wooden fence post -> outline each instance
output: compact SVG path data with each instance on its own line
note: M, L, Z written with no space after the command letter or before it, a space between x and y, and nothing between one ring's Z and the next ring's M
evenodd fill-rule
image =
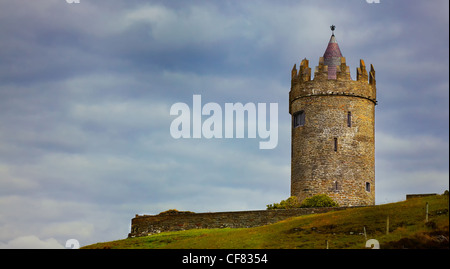
M386 227L386 235L390 234L389 233L389 216L387 216Z

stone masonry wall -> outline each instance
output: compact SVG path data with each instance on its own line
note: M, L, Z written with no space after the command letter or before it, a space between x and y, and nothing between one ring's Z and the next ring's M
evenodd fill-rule
M274 223L292 217L316 213L323 213L336 210L343 210L347 208L339 207L337 208L301 208L291 209L269 210L247 211L225 212L196 213L186 212L180 212L176 214L145 215L141 216L137 215L131 222L131 231L127 237L145 236L170 231L177 231L193 229L227 228L245 228L261 226Z
M406 197L407 201L409 199L418 198L430 196L434 196L438 194L436 193L429 193L425 194L407 194Z

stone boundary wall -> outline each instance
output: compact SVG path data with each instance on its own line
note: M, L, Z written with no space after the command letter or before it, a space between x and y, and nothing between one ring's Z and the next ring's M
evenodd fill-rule
M339 210L344 210L349 207L329 207L325 208L304 208L288 209L268 210L246 211L224 212L195 213L191 212L180 212L172 214L146 215L137 216L131 220L131 231L127 237L134 237L145 236L170 231L177 231L193 229L227 228L245 228L261 226L274 223L293 217L310 214L318 213L322 213Z
M409 199L415 198L419 198L429 196L434 196L438 194L436 193L428 193L426 194L407 194L406 197L407 201Z

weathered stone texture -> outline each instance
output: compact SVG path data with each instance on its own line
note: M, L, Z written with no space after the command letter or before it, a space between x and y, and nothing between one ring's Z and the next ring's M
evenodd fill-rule
M344 207L332 208L301 208L291 209L269 210L247 211L225 212L195 213L149 215L137 216L131 220L131 231L128 237L144 236L163 232L196 229L225 228L245 228L261 226L274 223L288 218L303 215L317 213L323 213L336 210L344 210Z
M321 58L312 81L307 59L301 61L300 70L298 74L295 65L292 71L292 82L289 96L290 102L289 111L292 116L291 175L291 195L299 197L300 201L316 194L327 194L342 206L374 205L375 201L375 137L374 133L376 96L375 73L373 66L368 74L364 62L360 60L360 66L357 70L357 81L350 79L349 69L345 63L345 58L341 56L341 65L337 67L336 79L328 79L328 67L323 64L323 58ZM303 126L294 126L294 116L301 110L304 114L305 121Z

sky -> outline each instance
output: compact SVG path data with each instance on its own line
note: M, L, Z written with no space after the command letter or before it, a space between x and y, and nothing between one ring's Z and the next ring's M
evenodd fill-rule
M291 69L305 57L310 61L310 67L317 66L331 36L330 25L336 25L335 36L354 80L360 59L374 66L377 80L376 133L376 205L404 200L407 193L443 193L449 186L449 2L445 0L385 0L371 4L364 0L272 1L240 1L236 0L186 1L84 0L71 4L63 0L0 0L0 248L64 248L67 240L76 239L82 245L127 238L134 214L155 214L170 209L200 212L264 210L267 205L288 198L290 194L290 161L291 117L288 111ZM278 103L278 143L274 149L259 149L260 138L226 138L175 139L170 132L171 123L177 117L169 114L173 103L185 103L192 109L194 95L201 95L202 104L216 103L223 108L225 103Z

